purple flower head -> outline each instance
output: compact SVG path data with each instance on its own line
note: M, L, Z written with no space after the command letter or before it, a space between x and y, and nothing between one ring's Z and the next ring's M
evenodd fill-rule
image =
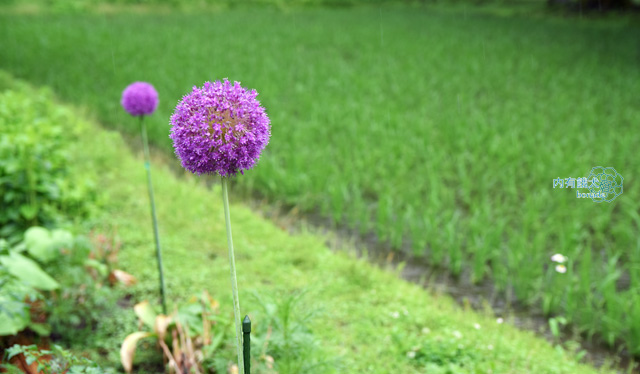
M262 151L268 143L270 136L270 121L264 109L256 98L258 94L255 90L245 90L238 81L231 84L226 78L224 81L206 82L202 88L194 87L191 93L182 98L171 117L171 132L170 137L173 141L175 152L181 161L184 168L195 174L218 174L222 176L232 176L252 168L258 160Z
M125 110L133 116L144 115L149 115L153 113L157 107L158 103L158 94L154 87L150 84L145 82L135 82L126 87L122 94L121 104Z

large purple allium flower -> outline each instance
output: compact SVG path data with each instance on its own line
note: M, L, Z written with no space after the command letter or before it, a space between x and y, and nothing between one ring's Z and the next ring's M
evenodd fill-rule
M121 104L127 112L134 116L145 115L149 115L153 113L157 107L158 103L158 94L154 87L150 84L145 82L135 82L126 87L122 94Z
M270 136L270 121L264 109L256 98L258 94L255 90L245 90L238 81L231 84L226 78L224 81L206 82L202 88L194 87L191 93L183 97L177 106L171 118L171 138L177 155L180 159L184 168L196 174L204 174L211 173L223 176L231 176L253 167L259 158L262 151L268 143Z

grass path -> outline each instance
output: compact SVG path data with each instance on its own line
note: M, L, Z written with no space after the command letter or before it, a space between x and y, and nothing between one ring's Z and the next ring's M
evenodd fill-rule
M345 253L333 253L325 246L321 237L306 233L292 236L250 210L247 206L232 201L231 213L236 250L241 309L254 319L254 331L264 332L259 303L249 295L253 292L275 299L306 289L304 310L320 309L311 325L323 355L338 358L338 368L319 372L375 373L596 373L596 369L576 363L573 357L530 333L516 330L507 323L498 325L493 317L462 310L449 298L431 296L419 287L398 279L395 274L376 268ZM166 272L169 305L206 288L221 303L221 314L233 319L222 206L219 186L208 189L203 181L190 175L176 177L168 163L177 161L155 157L152 168ZM99 173L102 196L99 218L95 223L100 227L116 227L123 244L119 257L120 267L138 277L139 283L132 291L135 301L157 298L156 267L141 151L134 156L118 133L93 125L78 144L76 162ZM229 338L222 354L231 359L233 338ZM121 332L114 332L114 341L121 341L124 337ZM133 312L122 318L132 324ZM134 127L137 121L125 118Z

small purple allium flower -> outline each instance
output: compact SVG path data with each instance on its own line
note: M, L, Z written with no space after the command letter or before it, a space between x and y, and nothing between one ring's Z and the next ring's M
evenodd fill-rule
M223 177L235 175L253 167L258 160L262 151L268 143L270 136L270 121L264 109L256 98L258 94L255 90L245 90L238 81L231 84L226 78L224 81L206 82L202 88L194 87L191 93L182 98L171 117L171 135L176 155L180 158L183 167L195 174L218 174Z
M127 112L134 116L145 115L149 115L153 113L157 107L158 103L158 94L154 87L150 84L145 82L135 82L126 87L122 94L121 104Z

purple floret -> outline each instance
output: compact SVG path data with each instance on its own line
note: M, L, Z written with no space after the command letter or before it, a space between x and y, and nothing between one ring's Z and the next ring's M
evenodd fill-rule
M154 87L150 84L145 82L134 82L127 87L123 92L121 102L121 104L127 112L134 116L145 115L149 115L153 113L157 107L158 103L158 94Z
M202 88L194 87L191 93L182 98L171 117L171 132L170 137L173 141L175 152L181 161L184 168L195 174L217 174L223 176L232 176L252 168L258 160L262 151L268 143L270 136L270 121L264 109L256 98L258 94L255 90L245 90L238 81L231 84L226 78L224 81L206 82Z

